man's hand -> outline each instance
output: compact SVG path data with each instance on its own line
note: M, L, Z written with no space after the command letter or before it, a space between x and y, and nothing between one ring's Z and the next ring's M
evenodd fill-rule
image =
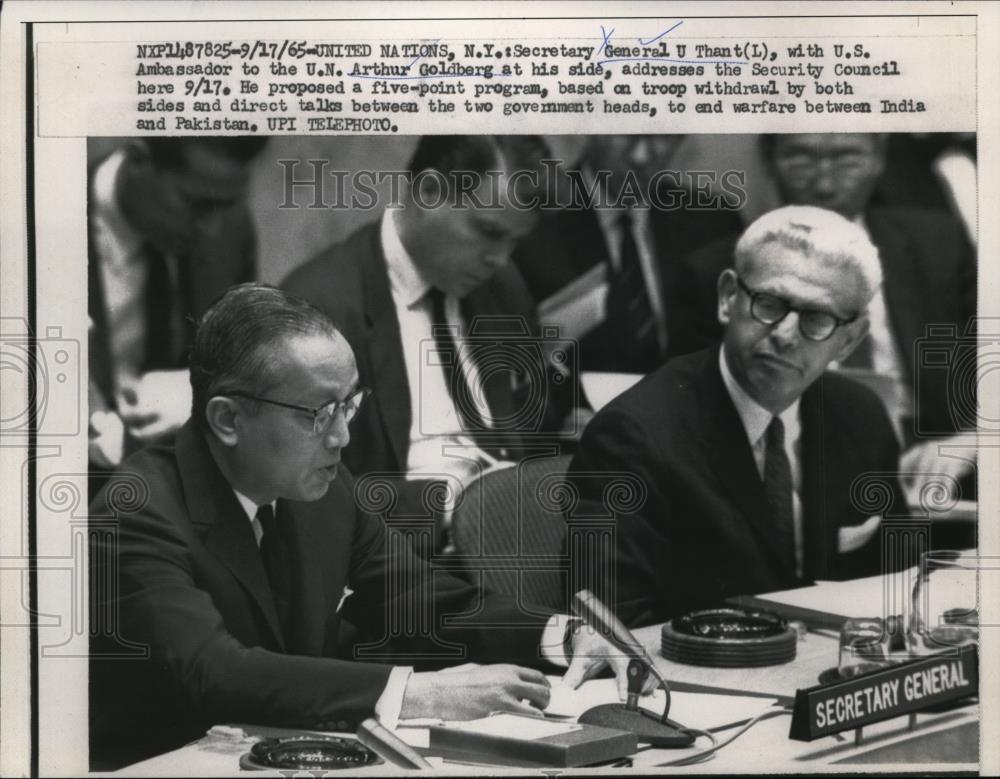
M124 426L120 417L114 411L98 410L90 414L88 437L88 458L91 463L107 470L115 468L122 460L124 451L125 435Z
M901 458L901 468L903 472L903 485L910 503L919 505L921 492L927 483L936 481L943 482L950 490L951 484L950 479L934 479L939 475L959 481L973 471L976 457L976 436L972 433L961 433L947 438L925 441L915 445L906 451ZM948 503L956 497L949 492L944 501L933 501Z
M495 711L505 711L541 717L541 711L549 704L550 686L542 672L513 665L501 664L412 674L407 684L400 714L401 719L433 717L445 720L468 720L485 716Z
M121 417L131 436L144 444L177 430L190 417L192 395L187 371L154 371L145 374L133 385L123 390L119 399L119 409Z
M627 669L631 658L611 644L596 631L588 626L584 626L574 635L572 645L573 656L562 682L574 689L578 688L584 681L595 676L610 665L615 674L620 700L624 701L627 697L628 682ZM644 695L651 693L658 685L658 680L651 672L646 679L641 692Z

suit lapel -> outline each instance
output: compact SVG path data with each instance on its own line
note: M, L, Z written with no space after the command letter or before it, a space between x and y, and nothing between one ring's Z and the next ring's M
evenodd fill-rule
M715 461L714 470L735 504L745 517L772 569L781 579L786 577L785 566L773 543L773 527L764 486L757 469L744 426L723 382L718 363L718 350L712 349L706 352L707 362L700 378L701 415L709 450Z
M176 445L178 463L186 501L193 526L203 538L206 547L238 580L262 613L277 645L284 651L285 645L267 578L250 524L232 489L214 461L202 436L190 420L178 433Z
M802 478L802 526L804 546L804 576L808 579L822 579L829 574L829 562L832 558L833 524L827 518L828 499L827 488L828 483L841 483L830 475L829 469L835 466L837 458L828 458L826 449L829 439L826 433L823 406L824 385L822 377L805 392L800 403Z
M921 278L920 264L910 260L913 255L906 232L891 224L876 210L867 216L867 224L873 242L878 249L883 271L883 292L886 302L887 314L907 372L907 376L911 378L913 371L913 339L921 334L921 318L927 310L927 301L921 299L920 291L928 289L927 279Z
M324 581L324 574L335 562L328 557L332 548L331 540L325 537L324 530L330 522L328 502L323 500L307 503L278 500L278 519L289 526L294 565L292 622L289 651L295 654L318 656L322 653L326 634L329 596Z
M370 248L368 259L361 262L362 290L368 335L367 354L371 376L371 386L376 388L375 399L378 405L385 433L399 467L405 467L407 456L412 414L404 356L399 324L389 286L387 263L380 241L378 225L376 221L370 232Z

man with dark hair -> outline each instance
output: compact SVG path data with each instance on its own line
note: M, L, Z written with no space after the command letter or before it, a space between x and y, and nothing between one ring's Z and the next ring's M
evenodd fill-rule
M899 431L905 451L901 467L910 472L911 492L917 496L925 478L945 477L947 485L972 475L974 442L961 429L966 427L949 399L948 372L920 358L920 345L932 325L945 333L942 346L954 352L968 342L976 310L976 257L962 224L948 213L924 209L870 207L870 199L885 165L886 136L875 134L788 134L762 137L762 153L785 203L829 208L864 229L878 250L886 283L871 303L871 332L843 367L874 379ZM714 315L714 297L718 275L732 264L736 235L721 239L684 259L679 270L671 355L689 353L719 340L722 330ZM957 393L975 405L975 383L970 380ZM962 489L967 498L975 488L970 477ZM947 455L946 445L958 446L959 457Z
M461 484L487 464L516 458L526 439L541 431L558 429L573 399L568 365L549 361L550 341L540 340L533 302L518 271L508 263L513 247L533 226L544 185L545 142L535 136L428 136L421 139L410 163L411 177L399 207L387 208L380 221L368 224L294 271L283 283L285 289L310 301L334 319L356 353L362 382L373 389L372 403L358 423L359 439L344 455L354 473L394 472L414 481L455 476Z
M294 728L351 731L373 713L391 725L399 718L471 719L497 710L536 714L549 700L548 682L540 671L509 664L432 671L425 668L462 659L490 663L516 661L537 665L544 657L562 663L568 623L562 616L530 616L507 601L431 568L414 554L404 536L356 506L353 479L339 461L352 436L348 427L365 397L351 349L330 320L314 307L266 285L246 284L231 289L202 317L190 360L195 412L170 445L149 447L126 460L92 504L91 595L91 756L94 769L114 767L183 744L217 723L252 723ZM595 636L579 632L572 638L574 683L610 659L624 685L626 658L609 658L610 647ZM342 620L360 629L368 644L340 646ZM115 520L113 533L102 532L108 519Z
M862 229L830 211L807 207L787 207L765 214L747 229L737 245L735 267L723 271L718 280L717 314L725 332L722 345L674 359L604 407L590 423L570 468L570 479L587 503L601 500L610 481L623 472L638 477L645 486L631 508L617 517L611 560L574 560L585 580L616 605L619 616L631 625L664 621L690 609L723 606L725 598L791 589L809 581L880 573L879 515L853 498L860 477L870 474L885 481L886 509L900 511L904 504L894 476L899 448L884 409L869 389L825 370L831 361L845 359L867 335L869 303L882 282L877 253ZM594 582L594 572L614 578Z
M193 322L226 286L255 278L256 239L251 219L244 203L250 176L250 164L266 143L261 137L149 138L119 147L93 167L89 175L90 459L91 469L113 468L126 453L176 430L188 416L190 400L184 364Z

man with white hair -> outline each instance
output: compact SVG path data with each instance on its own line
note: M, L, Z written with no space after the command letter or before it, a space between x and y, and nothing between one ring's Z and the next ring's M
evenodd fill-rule
M617 516L612 565L591 568L612 571L612 598L621 618L633 625L661 621L689 609L719 605L726 597L788 589L806 581L878 573L880 515L857 498L858 476L895 472L899 447L881 402L867 388L825 370L832 361L845 359L868 332L867 306L882 282L877 252L861 228L830 210L792 205L766 214L748 228L737 245L735 267L723 271L718 280L718 316L725 329L722 345L672 360L604 408L589 425L570 469L573 482L586 502L599 500L613 475L628 471L643 481L646 493L633 510ZM887 506L903 505L897 480L889 478ZM581 569L585 581L607 593L608 583L595 582Z

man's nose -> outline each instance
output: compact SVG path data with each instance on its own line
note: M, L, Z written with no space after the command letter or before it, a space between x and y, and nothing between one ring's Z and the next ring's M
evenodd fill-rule
M194 217L194 225L199 235L205 238L215 237L220 233L222 209L214 207L206 207L196 213Z
M347 446L350 441L350 435L349 426L345 418L343 413L338 411L324 437L324 444L327 449L341 449Z
M496 271L507 265L513 252L513 242L504 242L502 245L487 251L484 255L484 261L486 265L494 271Z
M649 162L651 154L650 145L648 139L639 139L633 145L631 151L631 161L634 166L643 166Z
M818 162L816 173L813 182L813 190L825 199L833 195L838 191L839 181L839 175L834 164L828 159L823 159Z
M770 335L771 339L782 349L788 349L793 347L798 344L800 338L799 321L799 317L798 313L794 311L790 311L782 320L773 326Z

